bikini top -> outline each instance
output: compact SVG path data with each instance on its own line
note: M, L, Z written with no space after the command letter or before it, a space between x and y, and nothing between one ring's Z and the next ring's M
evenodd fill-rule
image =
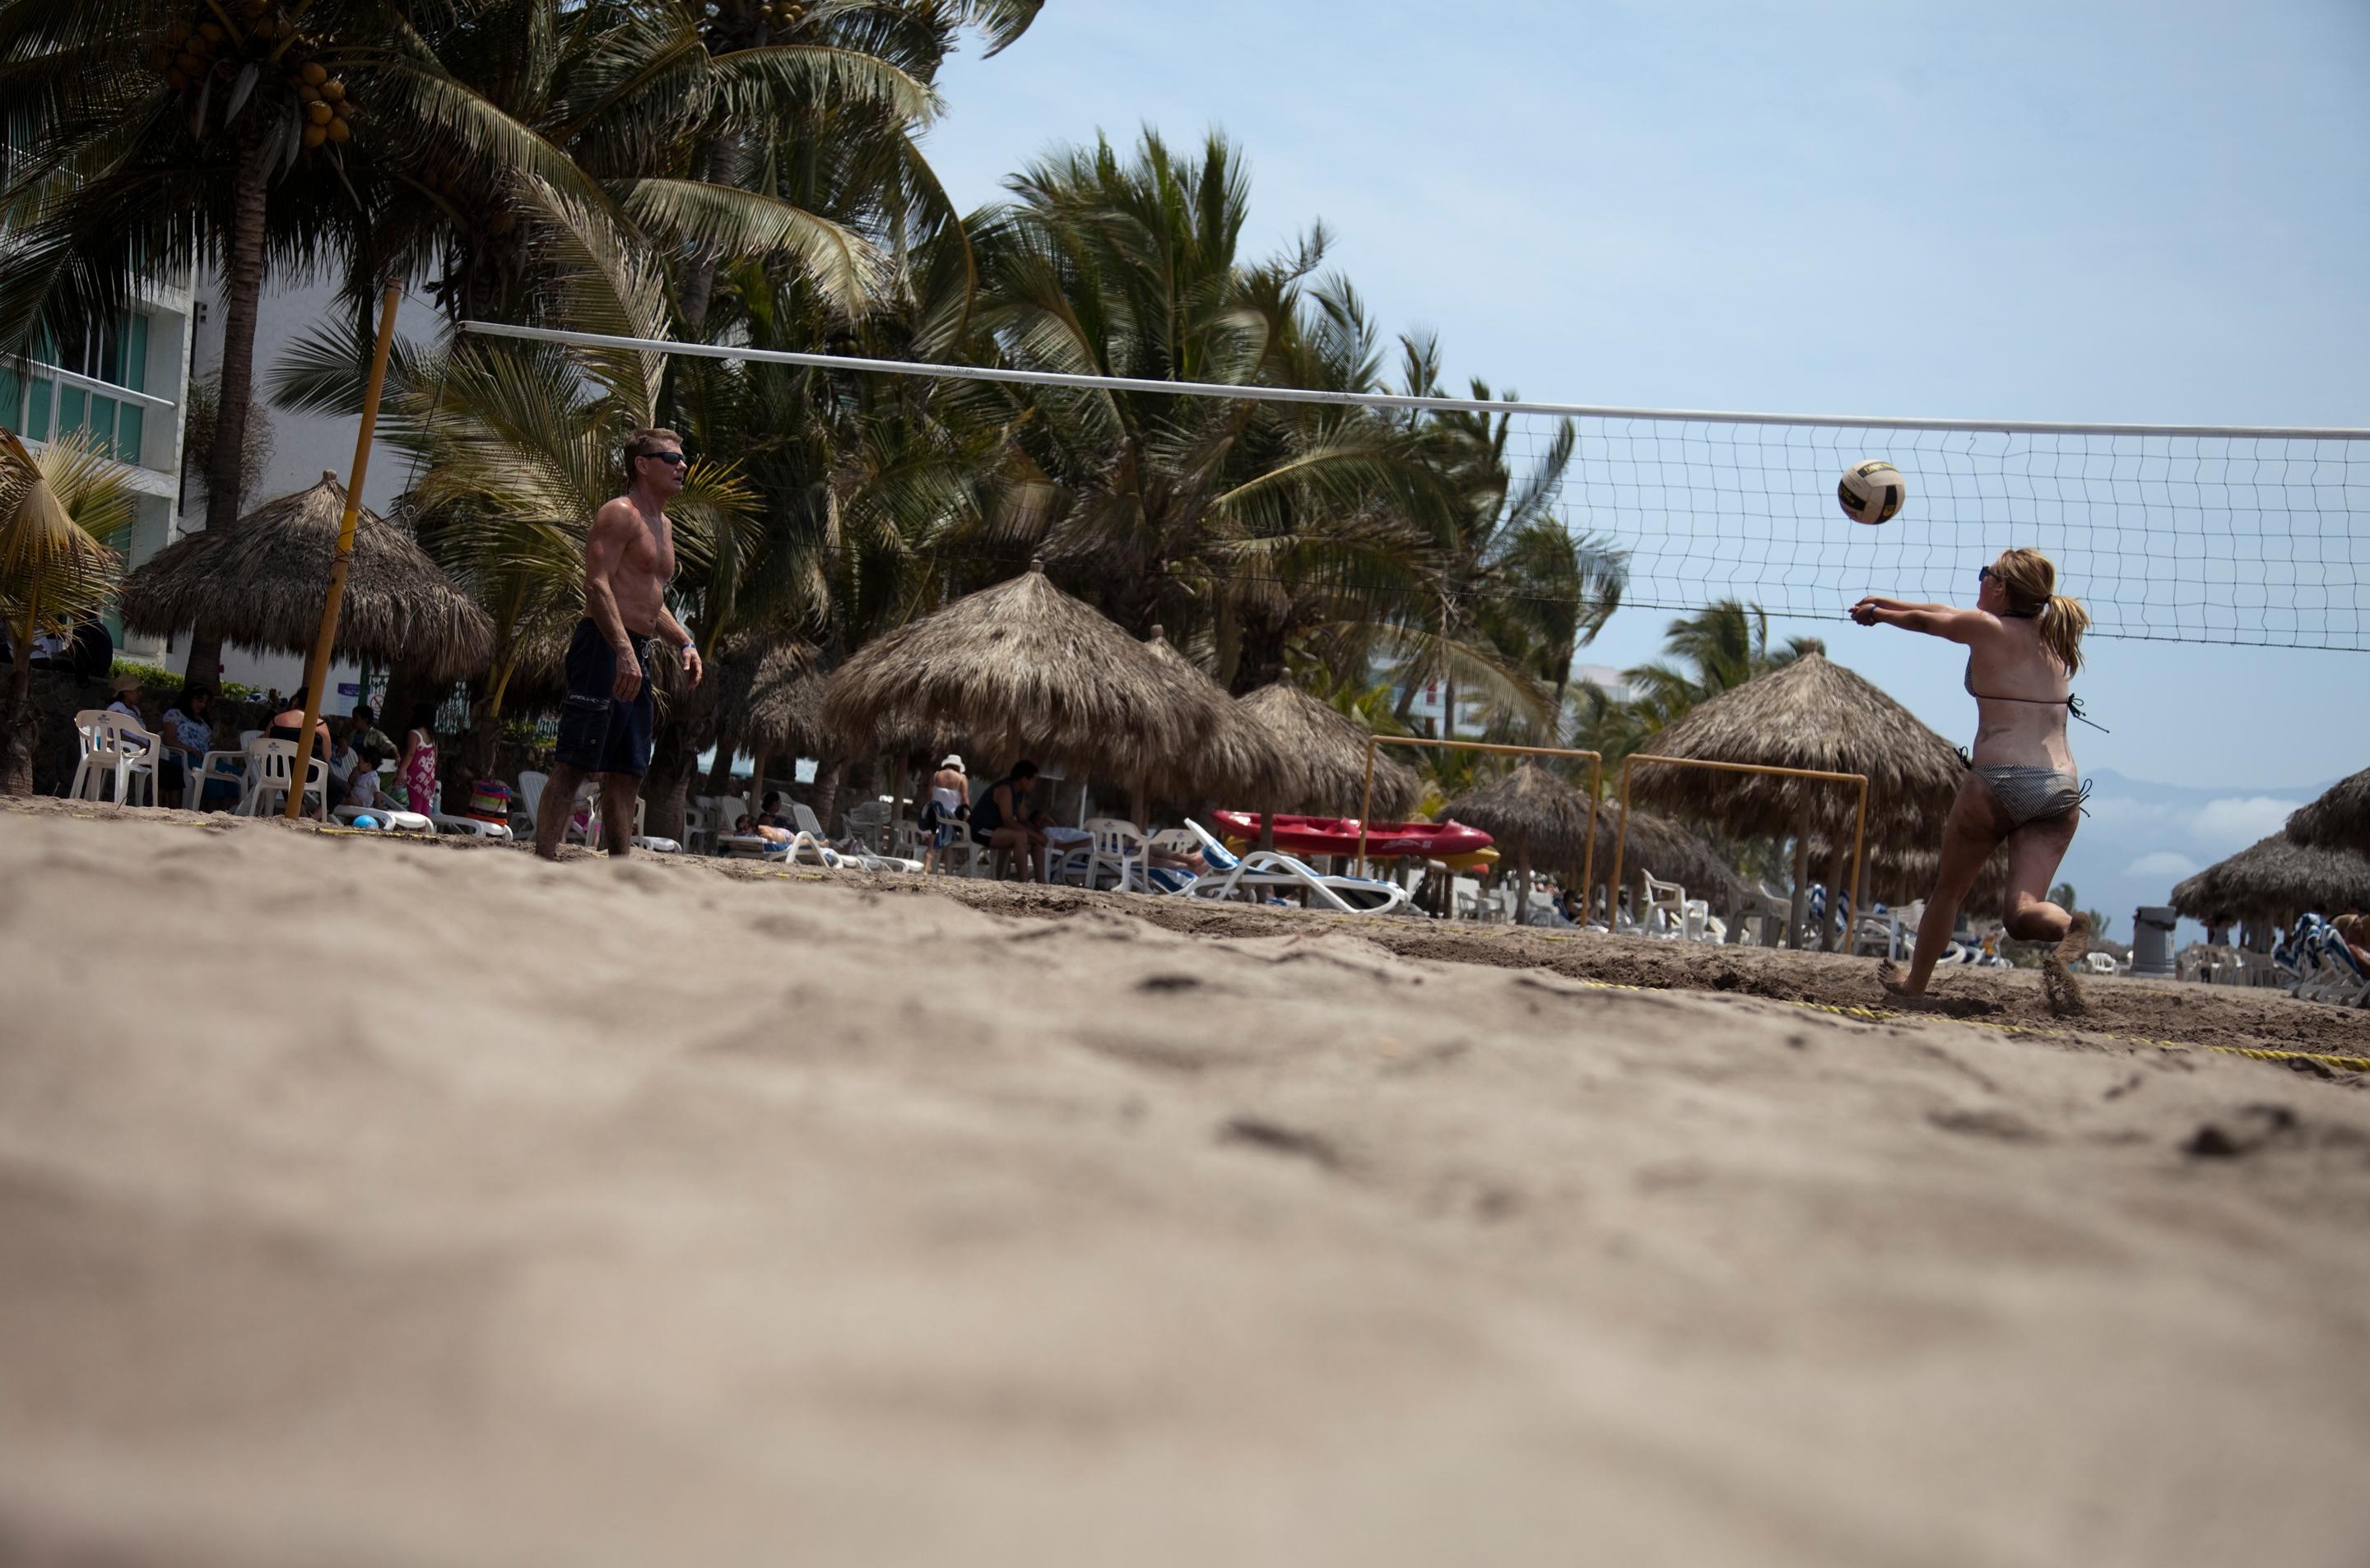
M2036 699L1977 692L1973 684L1970 671L1962 676L1962 684L1969 694L1981 700L2007 701L2038 705L2064 706L2072 717L2105 733L2112 733L2105 727L2089 719L2079 704L2078 697L2071 694L2062 699Z

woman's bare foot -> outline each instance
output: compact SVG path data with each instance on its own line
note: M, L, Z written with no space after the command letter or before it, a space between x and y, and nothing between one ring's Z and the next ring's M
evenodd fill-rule
M1892 1002L1899 1006L1922 1010L1933 1010L1937 1004L1935 999L1922 992L1912 992L1907 988L1906 975L1893 960L1888 959L1880 963L1876 975Z
M2075 911L2066 935L2042 958L2042 980L2045 1003L2054 1016L2079 1015L2087 1008L2072 967L2080 962L2088 951L2091 927L2088 914Z

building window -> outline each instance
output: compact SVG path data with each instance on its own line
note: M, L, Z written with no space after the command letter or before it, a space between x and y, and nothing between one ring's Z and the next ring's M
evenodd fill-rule
M18 375L0 368L0 420L33 441L47 441L74 430L86 430L98 437L121 462L139 464L147 411L143 404L41 375L40 365L53 365L102 383L137 392L145 391L145 365L148 349L149 317L141 312L126 312L87 340L59 351L52 344L35 349L28 374Z

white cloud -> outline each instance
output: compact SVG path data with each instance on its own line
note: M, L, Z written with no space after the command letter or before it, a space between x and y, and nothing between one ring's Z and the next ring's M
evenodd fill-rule
M2304 802L2262 795L2216 798L2199 809L2191 822L2192 836L2202 845L2221 853L2235 852L2281 830L2289 815L2300 807Z
M2176 852L2157 851L2140 856L2125 869L2124 875L2131 877L2178 880L2187 877L2200 869L2198 863Z

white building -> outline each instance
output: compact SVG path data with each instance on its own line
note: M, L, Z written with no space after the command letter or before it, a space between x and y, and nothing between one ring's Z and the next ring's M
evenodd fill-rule
M1582 687L1593 686L1603 691L1615 703L1628 702L1633 694L1621 670L1592 664L1575 664L1572 668L1567 704L1582 700ZM1443 699L1439 682L1428 682L1418 689L1407 713L1411 729L1419 735L1439 735ZM1483 700L1467 689L1458 692L1457 736L1473 740L1483 738Z
M192 297L186 285L163 282L144 285L134 303L93 341L38 354L21 375L0 367L0 421L37 447L68 431L90 431L132 470L132 485L138 496L133 524L121 543L133 564L147 558L178 535L184 429L190 374ZM154 638L125 641L120 622L110 616L108 629L129 657L159 661L165 650Z

